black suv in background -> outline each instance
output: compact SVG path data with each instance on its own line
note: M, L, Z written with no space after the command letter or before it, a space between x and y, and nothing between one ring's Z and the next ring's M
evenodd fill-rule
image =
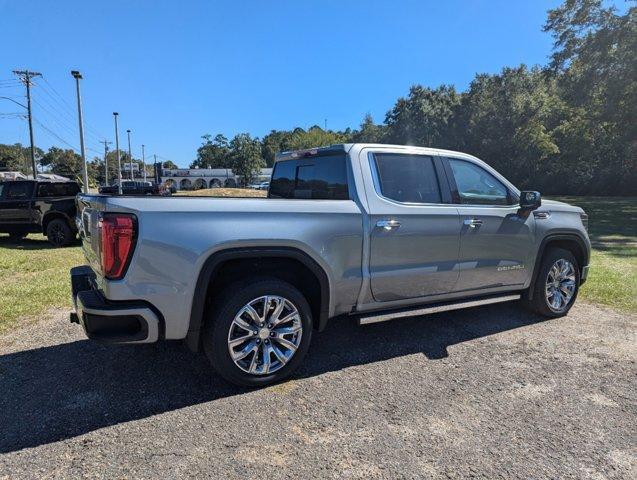
M75 223L76 210L75 195L81 191L77 182L69 181L60 182L52 181L14 180L16 181L0 181L0 233L8 233L13 240L20 240L30 233L43 233L54 247L59 247L67 245L76 238L77 229Z
M159 195L159 186L147 181L122 181L122 195ZM119 191L119 186L117 183L112 185L99 187L99 194L105 194L116 195Z

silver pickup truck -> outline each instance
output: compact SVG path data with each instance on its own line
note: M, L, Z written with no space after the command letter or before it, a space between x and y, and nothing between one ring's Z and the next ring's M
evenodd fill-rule
M347 144L279 154L275 163L267 198L142 197L78 195L77 222L88 264L71 270L74 307L71 320L81 324L89 338L109 343L145 343L183 338L191 349L204 351L217 372L232 383L251 386L267 385L291 375L306 355L314 330L323 330L329 318L355 317L360 324L501 302L519 300L544 317L558 317L568 313L587 274L590 250L586 214L579 208L555 201L542 201L538 192L521 192L482 160L463 153L418 147L365 144Z

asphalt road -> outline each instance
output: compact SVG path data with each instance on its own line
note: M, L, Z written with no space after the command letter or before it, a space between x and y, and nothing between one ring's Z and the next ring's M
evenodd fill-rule
M507 305L401 320L359 328L348 322L332 323L324 333L316 336L305 366L290 382L260 390L245 390L230 386L211 373L203 356L192 355L180 342L140 347L104 347L84 340L78 326L69 324L63 312L56 312L34 324L26 325L0 338L0 478L166 478L189 477L230 478L593 478L637 478L637 318L579 303L567 318L545 321Z

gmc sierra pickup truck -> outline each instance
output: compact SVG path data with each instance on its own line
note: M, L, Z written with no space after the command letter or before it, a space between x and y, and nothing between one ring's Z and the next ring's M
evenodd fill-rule
M76 238L76 208L75 197L80 191L79 185L75 181L23 180L0 181L0 232L9 234L12 240L20 240L30 233L43 233L54 247L66 246Z
M80 322L89 338L112 343L144 343L183 338L192 350L203 349L217 373L233 383L251 386L267 385L291 375L308 351L313 331L325 328L328 319L354 317L361 324L501 302L519 300L544 317L559 317L568 313L587 274L590 249L586 214L579 208L555 201L542 201L539 192L520 191L486 163L470 155L437 149L373 144L346 144L278 154L266 198L142 197L79 195L77 224L89 265L71 269L74 305L71 321Z

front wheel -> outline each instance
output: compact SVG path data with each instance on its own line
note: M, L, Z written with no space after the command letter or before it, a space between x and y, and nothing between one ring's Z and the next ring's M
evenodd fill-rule
M560 317L566 315L574 303L578 293L580 282L580 271L578 262L570 251L559 248L553 248L548 251L543 258L535 285L533 298L528 302L528 306L538 314L548 317Z
M220 294L218 300L210 307L204 328L203 341L204 350L214 369L224 378L232 383L243 386L263 386L278 382L290 376L298 367L308 351L312 334L312 316L308 302L300 291L290 284L276 279L261 278L246 284L242 282L231 285Z

